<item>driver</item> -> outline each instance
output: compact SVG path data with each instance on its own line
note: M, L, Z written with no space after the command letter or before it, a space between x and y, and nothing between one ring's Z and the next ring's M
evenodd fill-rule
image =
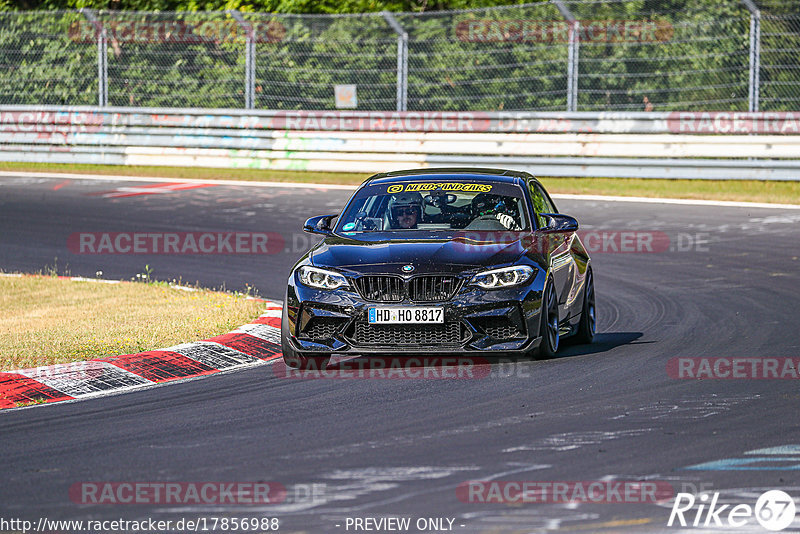
M406 193L400 193L392 196L389 202L389 206L390 220L392 228L411 229L416 229L422 217L422 212L423 200L421 194L417 192L410 192Z

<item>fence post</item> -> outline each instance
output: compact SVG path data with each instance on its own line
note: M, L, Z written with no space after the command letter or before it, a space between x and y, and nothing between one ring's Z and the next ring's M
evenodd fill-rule
M750 52L749 63L749 112L759 112L760 63L760 11L752 0L741 0L750 12L749 48Z
M98 106L103 107L108 107L108 73L107 50L107 31L96 17L92 9L82 8L79 10L94 27L97 38L98 62Z
M551 0L556 6L562 16L568 23L570 27L569 32L568 64L567 79L567 111L571 112L577 110L578 90L578 77L580 30L580 23L564 3L560 0Z
M245 21L240 12L236 10L227 10L227 13L236 20L240 27L245 31L246 39L245 88L244 92L245 98L245 109L254 109L255 105L255 43L253 27L249 22Z
M408 35L393 15L388 12L384 11L380 13L398 36L397 67L397 98L396 111L407 111L408 60Z

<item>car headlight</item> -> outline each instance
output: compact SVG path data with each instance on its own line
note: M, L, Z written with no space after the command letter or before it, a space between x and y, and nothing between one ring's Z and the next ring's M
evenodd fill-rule
M334 289L348 286L347 279L342 275L336 272L331 271L310 266L302 266L297 271L300 282L307 286L320 289Z
M474 276L470 281L470 285L476 285L484 289L497 289L515 286L523 283L530 279L535 272L535 268L525 265L519 265L480 272Z

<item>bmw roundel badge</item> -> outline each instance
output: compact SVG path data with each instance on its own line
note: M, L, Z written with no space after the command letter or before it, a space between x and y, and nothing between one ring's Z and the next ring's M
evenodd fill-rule
M413 265L409 264L402 266L402 270L405 272L411 272L415 270L415 268Z

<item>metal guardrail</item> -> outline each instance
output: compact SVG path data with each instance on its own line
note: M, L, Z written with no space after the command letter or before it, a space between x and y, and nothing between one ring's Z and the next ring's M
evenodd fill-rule
M480 165L524 169L541 176L568 176L720 179L800 180L800 113L696 112L653 113L455 112L262 111L155 108L44 107L0 106L0 161L193 166L353 172L375 172L415 167Z

